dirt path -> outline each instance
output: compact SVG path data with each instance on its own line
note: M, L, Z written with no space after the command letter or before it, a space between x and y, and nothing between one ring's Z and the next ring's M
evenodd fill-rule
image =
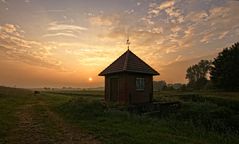
M68 124L60 117L57 114L50 110L49 106L43 99L39 98L33 98L32 102L26 104L20 108L17 114L18 121L15 129L11 131L10 136L7 143L20 144L48 144L52 143L67 144L96 144L100 143L94 136L87 134L83 133L78 127Z

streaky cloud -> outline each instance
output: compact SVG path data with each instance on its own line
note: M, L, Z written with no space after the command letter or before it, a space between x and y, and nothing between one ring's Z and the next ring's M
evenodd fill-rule
M42 36L45 37L53 37L60 36L64 36L76 38L79 36L69 33L53 33L51 34L46 34Z
M64 24L59 24L56 22L52 22L54 23L50 23L48 29L49 31L53 31L66 30L73 30L80 31L84 31L88 30L88 28L76 25Z

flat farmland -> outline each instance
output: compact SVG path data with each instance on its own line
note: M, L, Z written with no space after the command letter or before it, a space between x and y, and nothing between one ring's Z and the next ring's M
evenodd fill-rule
M175 111L162 114L158 113L151 115L140 115L117 109L117 105L112 104L106 106L103 102L104 91L71 91L67 90L47 91L43 91L37 94L30 90L0 87L0 143L83 143L130 144L134 143L145 144L143 143L152 144L156 143L169 144L173 143L177 144L192 143L212 144L216 143L223 144L235 144L239 143L239 93L217 92L180 92L172 91L156 92L154 98L159 101L180 101L181 107Z

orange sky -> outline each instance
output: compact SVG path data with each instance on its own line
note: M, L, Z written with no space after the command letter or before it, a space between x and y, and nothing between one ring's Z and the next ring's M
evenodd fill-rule
M95 1L91 0L68 1L58 0L47 1L35 0L0 0L0 7L0 85L23 87L61 87L65 86L78 87L93 87L104 86L103 77L99 77L98 73L106 67L127 50L125 43L129 34L131 43L130 48L133 52L159 72L162 75L155 77L155 80L165 80L169 83L186 83L185 76L185 72L188 66L196 63L201 59L211 59L216 56L218 52L238 41L239 35L239 8L239 2L231 0L204 0L200 1L194 0L185 1L179 0L160 1L150 0L146 1L142 0L99 0Z

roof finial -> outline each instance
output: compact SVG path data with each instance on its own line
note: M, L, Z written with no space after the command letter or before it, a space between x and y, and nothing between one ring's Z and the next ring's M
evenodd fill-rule
M126 45L128 45L128 51L129 49L130 43L129 39L129 35L126 42Z

